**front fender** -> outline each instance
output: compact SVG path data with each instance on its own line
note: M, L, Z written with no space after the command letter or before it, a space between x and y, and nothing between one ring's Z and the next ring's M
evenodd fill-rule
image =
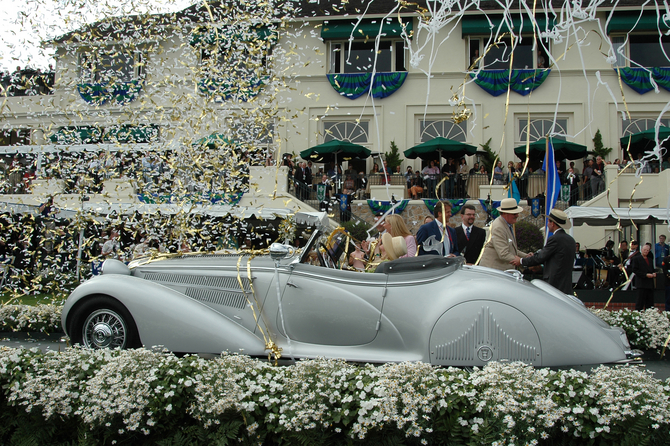
M62 325L66 333L76 308L89 297L95 295L105 295L116 299L126 307L134 319L143 345L148 346L161 345L172 351L179 352L206 353L236 352L241 351L249 355L264 355L266 345L255 334L223 315L197 301L167 287L132 276L110 274L96 277L80 285L68 298L63 308Z

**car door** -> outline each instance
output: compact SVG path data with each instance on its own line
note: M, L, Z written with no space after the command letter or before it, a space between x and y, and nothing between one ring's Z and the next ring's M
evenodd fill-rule
M349 346L369 343L374 340L378 332L386 278L384 274L373 274L350 271L344 271L304 264L295 264L286 284L282 295L282 311L277 313L276 325L282 335L287 335L293 341L316 344ZM270 292L267 299L272 299Z

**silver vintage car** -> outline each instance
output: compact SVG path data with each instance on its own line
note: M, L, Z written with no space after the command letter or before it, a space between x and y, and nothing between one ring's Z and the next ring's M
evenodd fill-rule
M129 348L161 345L174 352L208 353L237 352L259 357L307 358L320 357L342 358L355 362L421 361L437 365L482 366L491 361L521 361L536 366L567 366L630 362L640 353L631 350L623 329L609 326L586 309L580 301L562 293L542 281L525 282L519 274L463 265L460 258L421 256L382 263L373 274L349 270L339 263L349 241L317 229L301 251L275 243L267 253L204 254L133 262L128 266L114 259L104 262L102 274L80 285L67 300L62 313L62 326L73 342L92 348Z

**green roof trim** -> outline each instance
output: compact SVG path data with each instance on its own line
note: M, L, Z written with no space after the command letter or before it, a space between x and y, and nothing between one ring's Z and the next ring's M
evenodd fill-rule
M396 17L391 19L375 19L363 20L359 23L357 21L345 20L330 20L321 27L321 37L325 40L347 40L353 35L354 39L376 38L378 34L383 34L383 37L400 37L404 27L408 35L413 31L413 23L411 18L403 18L401 23ZM384 21L382 26L382 20Z
M667 31L670 29L667 24L660 19L655 12L648 13L644 13L640 16L639 12L635 11L627 11L625 12L618 12L613 14L607 26L607 33L619 32L640 31Z
M472 16L464 16L461 22L462 32L462 36L475 35L489 35L496 32L500 27L500 33L511 32L507 22L503 22L503 16L499 15L483 16L485 15L474 15ZM512 18L512 24L515 34L524 33L529 34L533 32L534 25L527 15L523 15L523 23L521 16L515 14ZM547 22L547 17L541 16L535 18L540 30L550 29L554 27L555 22L554 18L550 18Z

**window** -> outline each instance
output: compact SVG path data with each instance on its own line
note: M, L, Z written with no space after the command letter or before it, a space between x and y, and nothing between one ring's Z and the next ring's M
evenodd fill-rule
M419 120L420 137L419 140L422 143L433 139L437 137L442 137L461 142L466 142L467 136L467 122L465 121L457 123L447 119L442 120Z
M517 142L522 144L526 142L528 132L530 133L528 141L533 142L543 138L549 133L553 134L552 138L555 139L564 140L567 133L568 119L566 118L557 118L555 121L550 119L537 119L531 118L530 125L527 118L522 118L518 120L519 126L519 138Z
M538 41L534 48L534 43L532 35L520 37L516 42L516 47L513 48L511 38L503 38L498 41L497 45L487 37L470 37L468 41L469 53L468 68L473 69L479 68L486 69L510 69L510 59L513 51L512 69L530 69L539 68L541 69L549 67L549 59L545 49L550 44L546 41L543 46ZM483 47L488 44L486 48Z
M622 137L637 133L651 129L655 127L656 122L656 118L636 118L638 119L625 120L627 119L622 120ZM666 118L660 120L660 125L670 127L670 119Z
M80 54L80 76L83 82L129 82L143 77L144 73L144 62L142 54L138 52L124 52L116 48L108 48L95 51L91 51Z
M616 57L615 68L630 66L653 67L663 67L670 66L668 58L670 55L670 36L664 35L657 34L642 34L616 35L611 36L613 47Z
M330 73L353 73L372 72L373 70L377 72L385 72L406 71L405 60L405 44L403 40L394 39L390 40L380 40L378 44L374 39L366 40L355 40L351 42L330 42Z
M11 130L6 130L0 131L0 146L28 145L30 145L31 141L31 133L30 129L13 129Z
M324 142L328 142L335 139L339 140L348 141L357 144L367 144L369 140L368 134L369 126L369 122L365 121L324 121Z

